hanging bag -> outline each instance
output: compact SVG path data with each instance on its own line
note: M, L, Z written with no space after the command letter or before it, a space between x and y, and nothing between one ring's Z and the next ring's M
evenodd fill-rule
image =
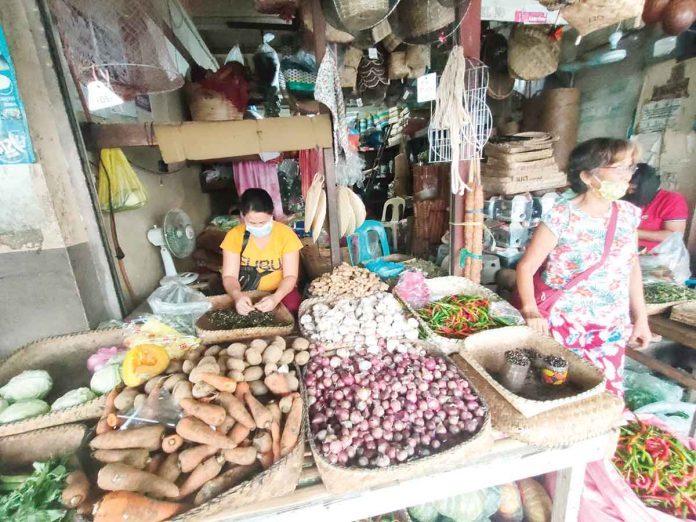
M244 292L256 290L260 283L261 278L271 273L270 271L259 272L254 266L241 266L241 258L247 247L250 235L249 231L245 231L243 241L242 248L240 254L240 266L238 279L240 284L241 290Z
M98 198L102 212L116 212L140 208L147 203L147 195L144 187L123 152L120 148L101 149L100 157L98 189Z

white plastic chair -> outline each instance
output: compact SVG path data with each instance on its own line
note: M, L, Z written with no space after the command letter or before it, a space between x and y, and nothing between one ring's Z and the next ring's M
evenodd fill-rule
M401 197L395 197L389 199L384 203L381 224L387 229L391 230L393 252L398 252L398 235L399 223L403 218L405 211L405 199ZM391 220L386 222L386 220L390 210L391 210Z

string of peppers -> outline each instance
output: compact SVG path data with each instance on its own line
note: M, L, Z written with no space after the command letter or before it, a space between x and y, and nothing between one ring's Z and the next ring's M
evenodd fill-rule
M417 310L417 314L422 318L435 333L452 338L464 338L472 334L498 325L497 321L489 315L489 300L478 296L453 295L445 297Z
M619 471L635 493L640 497L645 504L684 519L696 517L696 452L687 448L676 438L656 427L637 420L622 427L618 445L613 461Z

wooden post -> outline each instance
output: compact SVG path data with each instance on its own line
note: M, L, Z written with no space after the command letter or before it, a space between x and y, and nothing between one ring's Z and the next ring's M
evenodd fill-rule
M481 26L481 0L471 0L468 9L458 10L458 16L466 15L460 26L460 40L465 56L473 58L479 58L480 54ZM465 230L464 226L456 226L450 225L450 271L451 275L463 276L464 269L460 264L460 253L464 246L464 238ZM451 223L460 223L473 221L473 213L476 209L465 209L465 196L451 195L450 210ZM460 176L466 181L469 177L471 161L461 161L459 167ZM480 279L480 269L478 274L471 272L472 279Z
M323 153L324 174L325 176L327 204L327 215L329 222L329 232L331 256L331 262L334 267L342 263L340 248L340 235L338 219L338 206L336 180L335 174L334 151L330 148L324 148ZM320 0L312 0L313 36L316 61L319 65L324 57L326 49L326 25ZM322 103L321 108L322 113L330 112Z

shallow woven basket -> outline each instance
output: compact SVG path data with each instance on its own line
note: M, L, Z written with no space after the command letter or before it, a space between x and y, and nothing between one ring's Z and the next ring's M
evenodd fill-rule
M672 320L692 326L696 326L696 301L691 301L676 305L672 309L670 317Z
M243 111L241 111L228 99L219 93L205 89L196 84L187 84L184 90L186 94L191 115L193 121L218 121L239 120L243 120Z
M658 303L652 304L650 303L646 303L646 308L648 315L658 315L663 313L669 310L673 307L677 305L683 305L687 303L696 303L696 301L682 300L678 300L680 301L675 301L663 303Z
M509 41L508 56L508 65L512 76L524 80L535 80L542 79L556 71L559 65L560 55L560 43L548 34L548 26L539 25L516 25L513 30Z
M234 515L234 510L253 503L290 494L296 489L303 468L305 449L305 440L307 431L304 420L297 444L290 454L276 462L271 467L245 482L223 493L206 503L184 512L170 520L183 522L202 521L223 513L230 516ZM306 399L304 405L303 419L306 417Z
M87 430L85 425L77 423L58 426L0 438L0 473L9 473L31 469L33 463L37 461L43 461L58 457L75 455L82 445Z
M211 329L208 314L203 315L196 323L196 335L202 339L204 344L213 344L265 337L282 336L290 334L294 328L294 317L281 302L273 311L274 320L279 326L246 328L233 330L217 330ZM227 295L208 297L212 305L212 310L216 310L232 308L232 299ZM253 303L270 294L268 292L255 291L244 293L251 297Z
M529 417L563 406L575 403L601 393L605 390L606 381L600 370L579 356L564 347L549 337L538 335L526 325L482 332L464 340L463 347L459 353L488 383L516 409L524 416ZM556 355L565 358L569 365L569 380L579 385L584 391L571 397L543 401L527 399L509 391L492 376L489 371L499 373L504 361L505 351L520 348L533 348L543 355Z
M483 286L463 277L453 276L446 276L426 280L426 284L430 290L431 296L431 302L450 295L476 295L487 299L492 302L502 301L502 298L490 290ZM402 301L405 307L409 310L410 314L418 320L422 328L426 333L428 340L436 345L443 351L448 354L457 353L463 346L464 339L448 338L435 333L425 321L406 303ZM500 327L495 330L506 330L508 327ZM471 337L480 334L472 334Z
M89 387L91 375L87 368L87 359L100 347L119 345L123 342L125 332L121 329L108 329L51 337L33 342L15 351L0 363L0 386L4 386L11 378L26 370L46 370L53 380L53 387L45 400L49 404L69 391L79 387ZM83 404L15 422L0 425L0 437L91 419L99 418L103 412L106 398L103 396Z
M354 36L347 32L337 29L327 22L326 25L326 38L328 42L347 44L352 42L356 39ZM300 17L305 28L311 33L313 32L313 27L312 8L310 0L302 0L300 7Z
M397 37L409 43L419 43L410 41L425 37L455 22L455 8L447 7L435 0L402 0L390 18L390 22Z
M399 0L322 0L322 6L328 22L337 27L346 29L351 33L367 30L377 25L385 19L391 12Z
M491 414L488 405L483 397L471 382L470 389L479 397L486 412L483 424L477 433L470 438L446 450L427 457L423 457L416 460L384 468L350 468L331 464L322 455L317 448L309 430L307 435L315 462L323 483L331 493L342 493L359 491L378 486L426 475L433 472L441 472L460 467L468 461L483 454L492 447L494 441L491 424ZM436 346L426 345L439 356L445 356ZM307 410L307 422L309 422L309 415ZM462 375L461 370L454 365Z
M473 386L477 388L486 399L492 412L492 425L494 429L520 441L538 446L554 448L567 446L608 432L622 424L623 401L613 394L606 392L530 417L526 417L510 404L496 389L459 355L451 357L455 364L462 370Z

